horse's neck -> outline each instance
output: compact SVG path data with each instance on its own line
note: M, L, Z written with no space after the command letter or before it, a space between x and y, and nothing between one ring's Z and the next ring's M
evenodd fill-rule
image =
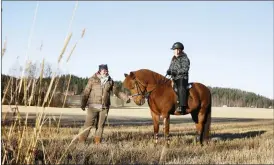
M146 72L143 74L138 75L138 79L144 83L147 84L147 91L151 91L155 89L158 86L163 86L161 85L169 86L170 82L166 82L170 80L158 74L150 72Z
M171 87L171 83L169 79L168 79L162 78L164 79L156 80L152 81L147 83L147 91L150 91L156 89L154 88L163 87L167 88Z

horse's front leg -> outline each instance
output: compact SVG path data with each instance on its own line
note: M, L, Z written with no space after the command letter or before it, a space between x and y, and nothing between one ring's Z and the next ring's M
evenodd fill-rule
M169 128L170 122L170 115L166 115L168 116L163 116L163 120L164 128L163 128L165 140L168 145L170 144Z
M156 145L158 143L158 139L159 127L159 123L160 115L155 114L152 110L151 112L152 118L153 119L154 131L154 141Z

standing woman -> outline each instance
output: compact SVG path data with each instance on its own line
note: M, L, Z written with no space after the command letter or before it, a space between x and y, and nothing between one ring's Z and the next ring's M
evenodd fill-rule
M91 128L95 126L95 135L94 140L95 144L99 144L101 141L106 119L108 115L109 109L111 104L110 101L110 96L111 90L119 98L129 103L131 99L127 95L119 91L117 87L112 79L109 74L108 66L105 63L99 66L98 71L93 76L89 78L88 82L82 94L81 109L85 111L86 104L88 106L87 115L85 121L84 126L81 131L84 130L79 137L79 142L85 142L89 134Z

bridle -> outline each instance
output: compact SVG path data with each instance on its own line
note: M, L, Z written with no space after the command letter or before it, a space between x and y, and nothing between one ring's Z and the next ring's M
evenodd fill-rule
M141 94L142 98L147 98L150 92L147 92L146 86L140 81L136 78L134 78L134 84L137 89L137 93L133 95L131 95L131 97L140 96ZM140 86L144 87L144 90L142 91L141 87Z
M155 87L150 91L148 92L146 88L147 86L144 84L139 80L135 77L134 80L134 84L137 89L137 93L133 95L131 95L131 97L140 96L141 94L142 98L147 98L148 100L148 98L152 91L153 91L157 88ZM166 82L165 80L162 84L162 80L161 83L160 83L161 85L166 83L167 81L168 83L168 79ZM141 87L140 86L144 87L144 90L142 91ZM168 75L165 75L165 79L167 76ZM159 85L158 83L157 85Z

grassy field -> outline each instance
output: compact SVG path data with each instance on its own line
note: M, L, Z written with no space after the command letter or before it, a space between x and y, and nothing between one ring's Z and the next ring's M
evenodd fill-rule
M168 164L274 164L273 117L273 109L267 109L225 108L213 108L213 115L211 131L212 140L209 144L202 147L195 143L194 139L195 135L195 127L189 115L177 117L172 115L170 130L171 134L171 143L169 147L164 144L164 139L160 135L160 142L156 145L153 144L153 129L149 111L146 107L128 107L124 109L115 108L110 111L108 121L104 131L104 137L102 145L93 145L93 129L86 144L79 144L77 141L71 142L77 135L81 126L83 125L85 113L78 108L69 108L65 109L51 108L45 109L51 118L46 117L43 123L35 126L35 121L36 117L35 110L40 111L33 107L19 107L21 118L21 126L17 121L14 125L13 113L9 112L9 106L2 106L2 158L9 162L26 163L34 163L35 159L43 161L47 164L65 163L74 164L81 164L85 163L94 164L142 164L146 163L153 164L159 164L163 163ZM27 118L27 125L25 125L26 113L28 113ZM162 136L162 125L160 128ZM62 112L60 121L60 112Z

